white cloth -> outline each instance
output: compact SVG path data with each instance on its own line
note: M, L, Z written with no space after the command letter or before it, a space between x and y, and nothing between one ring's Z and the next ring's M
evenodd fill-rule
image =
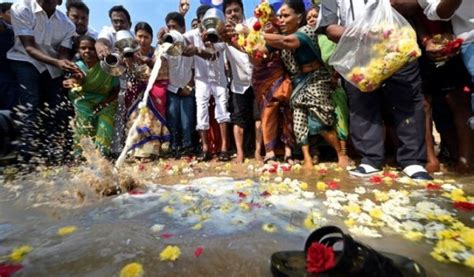
M179 89L185 87L191 80L193 76L192 69L194 65L194 58L192 57L178 56L164 55L168 62L169 74L169 84L167 88L170 92L177 93Z
M251 86L253 67L250 61L248 54L242 52L238 50L232 46L226 45L226 51L225 53L228 61L229 61L232 74L232 79L230 88L233 93L244 94L247 89Z
M37 60L29 56L20 40L19 36L33 36L37 47L45 53L54 58L59 58L58 50L60 46L71 49L74 35L75 35L75 25L69 20L65 14L57 9L52 16L48 18L47 14L35 0L22 0L11 6L11 14L12 24L15 35L15 41L14 45L7 54L8 59L32 63L41 74L47 69L53 79L61 76L62 70L52 65L47 64Z
M195 81L196 91L195 95L196 99L196 107L197 121L196 130L207 130L210 128L209 119L209 102L211 94L214 98L215 102L215 113L214 111L215 118L218 123L230 122L230 114L227 110L228 96L227 88L221 86L214 82L206 82L196 79Z
M199 80L203 82L213 82L220 86L225 88L227 85L227 79L225 71L224 53L225 47L225 43L214 43L214 49L219 53L219 57L213 61L203 59L197 56L194 56L195 80ZM204 50L205 46L200 34L199 29L194 29L189 31L184 34L185 39L199 49Z
M89 27L88 28L86 35L87 35L95 39L97 39L98 35L98 32L93 29Z
M356 19L360 16L364 14L366 9L365 7L373 2L375 0L370 0L366 1L362 0L329 0L324 2L321 8L320 13L318 17L318 26L328 26L327 22L323 22L328 18L327 14L330 14L334 16L337 15L338 19L338 23L332 22L330 24L337 24L341 26L346 26L352 23ZM330 21L334 20L331 17ZM351 2L353 6L351 7Z
M117 33L113 27L109 26L104 26L97 36L97 39L105 39L109 41L112 47L115 44L116 40L116 33Z
M474 42L474 0L463 0L459 8L455 12L451 18L445 19L441 19L437 13L437 8L441 0L418 0L419 5L423 8L425 15L431 20L442 20L447 21L451 20L452 25L454 33L457 37L464 39L464 43L470 43Z

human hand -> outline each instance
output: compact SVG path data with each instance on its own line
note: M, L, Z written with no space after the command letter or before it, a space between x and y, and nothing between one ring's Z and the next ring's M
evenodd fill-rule
M168 32L169 34L169 29L166 27L162 27L158 32L157 36L159 44L162 44L164 41L164 37Z
M74 78L70 78L63 81L63 87L67 89L70 89L80 86L80 84L79 80L78 80Z
M444 54L443 51L443 45L440 44L435 42L432 38L425 40L424 44L426 55L431 61L440 62L446 61L449 57Z
M109 47L106 45L101 43L97 43L99 44L96 44L96 49L98 57L101 60L105 59L105 57L111 54Z
M76 65L72 62L68 60L64 59L59 59L58 61L57 59L55 66L63 70L68 72L80 74L81 72Z

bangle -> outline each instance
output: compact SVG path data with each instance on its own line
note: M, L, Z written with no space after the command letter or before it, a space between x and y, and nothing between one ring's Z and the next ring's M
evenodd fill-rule
M192 87L188 85L187 85L184 87L190 91L194 90L194 87Z

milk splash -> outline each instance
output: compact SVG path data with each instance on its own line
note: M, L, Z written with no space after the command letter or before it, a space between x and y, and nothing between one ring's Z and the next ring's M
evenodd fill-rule
M129 130L126 141L125 146L122 151L115 164L115 168L120 168L123 164L126 158L128 152L131 148L134 142L138 139L139 135L137 131L137 127L139 123L143 121L144 114L142 111L147 108L147 102L149 94L158 75L162 64L161 60L161 56L169 50L173 45L165 42L159 48L156 55L156 60L153 68L151 72L145 92L143 98L139 104L138 107L139 112L137 117L133 124Z

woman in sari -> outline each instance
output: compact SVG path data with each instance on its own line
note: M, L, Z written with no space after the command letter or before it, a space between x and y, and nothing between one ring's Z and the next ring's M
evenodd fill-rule
M73 103L75 111L74 146L76 155L81 154L80 140L85 137L92 137L98 149L106 156L110 155L110 150L113 133L114 123L114 117L117 107L117 95L119 88L119 79L106 74L101 68L95 48L95 41L91 36L84 35L78 39L78 50L80 59L76 64L83 73L81 76L75 76L63 82L64 87L70 89L69 97Z
M262 129L265 152L264 164L276 160L275 150L282 141L285 147L284 162L292 163L292 148L294 141L292 115L289 103L289 99L292 92L291 81L286 71L277 51L268 54L263 60L253 60L254 66L252 81L252 85L256 95L255 96L261 112ZM270 21L265 27L265 33L279 33L277 26Z
M131 154L138 159L146 160L155 158L162 154L162 152L168 150L169 144L171 137L167 128L165 119L167 98L166 97L167 87L169 82L167 61L161 57L161 67L159 73L151 90L147 102L147 109L138 110L138 105L146 88L150 74L155 62L155 49L151 45L153 37L153 31L150 25L144 22L139 22L135 27L135 32L136 38L141 48L135 56L135 61L131 67L135 67L131 70L134 81L130 88L130 92L125 99L126 106L129 106L127 114L129 128L132 126L137 116L137 112L143 112L143 121L138 123L137 130L139 137L138 141L127 151L132 151Z
M349 132L348 122L349 114L347 99L347 96L344 90L338 82L338 78L334 78L333 81L334 92L332 94L332 99L335 105L336 123L336 128L337 136L340 142L343 151L346 151L346 142L348 138ZM328 63L331 56L335 50L336 44L328 39L326 35L322 34L318 34L318 43L321 53L321 57L324 64L335 77L337 74ZM306 20L309 27L316 28L319 11L319 6L312 6L307 12Z
M308 169L313 168L313 160L310 153L309 141L309 135L320 134L336 150L339 165L345 167L348 163L348 158L338 141L335 129L335 111L332 99L331 76L323 63L317 41L316 29L306 26L305 7L302 0L286 0L280 10L280 25L283 35L266 33L264 37L268 47L281 50L281 57L291 77L293 84L293 92L290 101L293 111L293 123L296 142L301 145L304 158L304 167Z

